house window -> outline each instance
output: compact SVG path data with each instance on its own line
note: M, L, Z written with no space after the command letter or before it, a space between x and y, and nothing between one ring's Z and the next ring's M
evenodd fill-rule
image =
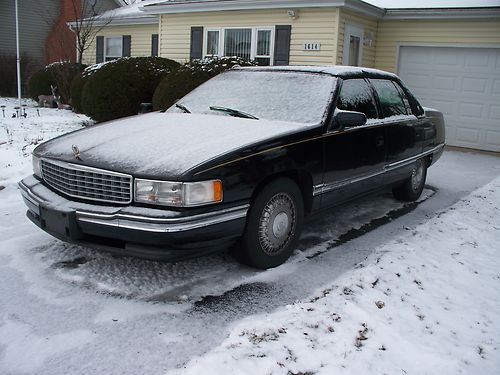
M122 37L120 36L118 37L106 37L105 40L105 47L104 49L105 53L104 57L104 61L110 61L122 57Z
M274 27L261 28L243 27L241 28L227 28L205 29L204 46L204 57L217 56L237 56L247 60L256 60L261 65L272 65L273 51L273 41Z
M207 44L207 50L206 55L211 56L219 56L220 50L219 48L220 32L219 30L207 30L207 38L206 36Z
M272 29L257 29L257 35L256 52L255 59L259 64L264 66L271 65L271 39Z
M251 60L252 36L252 29L225 29L224 32L224 56L237 56L247 60Z

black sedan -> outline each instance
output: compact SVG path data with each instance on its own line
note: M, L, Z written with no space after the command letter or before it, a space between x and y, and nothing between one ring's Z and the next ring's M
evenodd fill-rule
M444 124L442 115L438 110L424 109L396 75L377 70L348 67L297 67L235 68L214 78L193 91L164 113L150 113L92 126L51 140L37 147L33 154L34 174L18 183L29 210L26 215L39 227L61 240L106 250L123 255L166 260L178 260L227 248L232 244L237 258L249 265L263 269L280 265L290 256L299 238L304 217L371 192L389 188L399 200L415 201L423 191L427 169L441 156L444 145Z

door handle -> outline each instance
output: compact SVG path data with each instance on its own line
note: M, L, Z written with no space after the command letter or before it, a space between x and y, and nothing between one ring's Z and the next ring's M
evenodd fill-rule
M377 136L375 139L375 143L376 147L380 147L384 146L384 137L382 136Z

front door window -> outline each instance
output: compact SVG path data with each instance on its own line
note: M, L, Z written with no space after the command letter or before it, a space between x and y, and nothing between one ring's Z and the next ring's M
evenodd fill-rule
M359 27L351 25L346 25L345 30L344 45L343 64L351 66L362 66L362 57L363 35L363 29Z

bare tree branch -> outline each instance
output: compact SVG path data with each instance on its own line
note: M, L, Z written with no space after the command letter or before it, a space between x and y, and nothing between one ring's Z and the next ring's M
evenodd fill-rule
M107 15L103 15L100 11L100 6L102 5L102 1L91 2L86 0L71 0L73 14L80 16L72 22L72 29L76 37L77 62L82 64L84 52L88 50L101 30L107 26L112 20L112 13L107 12Z

